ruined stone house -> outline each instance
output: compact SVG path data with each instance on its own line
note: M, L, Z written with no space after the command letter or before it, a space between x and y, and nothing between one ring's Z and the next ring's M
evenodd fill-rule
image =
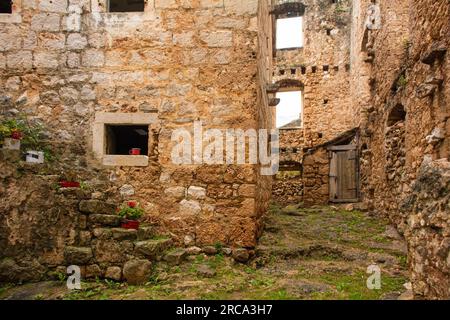
M175 142L170 137L176 128L194 132L193 121L201 121L204 129L269 129L277 126L277 116L285 106L282 93L294 93L299 100L297 117L280 129L280 167L283 172L299 172L292 181L275 181L273 190L293 200L311 204L362 202L373 213L389 217L407 239L414 292L427 298L448 297L450 285L449 194L449 75L450 5L447 0L303 0L152 0L131 2L110 0L15 0L2 2L0 18L0 108L4 119L26 114L29 121L44 123L46 140L58 160L37 166L22 162L15 153L2 150L0 165L0 232L1 278L11 281L40 279L54 269L75 263L82 265L86 276L98 276L124 267L129 260L155 258L155 243L144 234L130 235L113 228L119 221L111 212L115 206L129 199L137 200L147 212L147 221L178 244L205 246L219 243L235 248L254 248L263 229L262 217L272 196L272 177L260 175L260 164L236 165L174 164L170 157ZM54 184L68 175L88 184L88 190L55 190ZM296 26L290 38L281 32L285 26ZM129 148L140 147L140 156L128 156ZM163 242L156 251L169 244Z

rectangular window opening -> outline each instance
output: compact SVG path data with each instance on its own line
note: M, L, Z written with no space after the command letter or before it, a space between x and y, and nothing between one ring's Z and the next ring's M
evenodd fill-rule
M12 0L1 0L0 3L0 14L12 14Z
M145 0L109 0L109 12L144 12L145 6Z
M283 18L277 19L276 24L276 48L279 49L302 48L304 44L303 21L303 17L293 17L289 18Z
M106 125L106 155L148 155L149 131L149 126L143 125Z
M288 91L284 92L277 92L276 97L280 99L280 103L276 106L276 127L281 129L296 128L300 128L302 125L302 110L303 106L302 91Z

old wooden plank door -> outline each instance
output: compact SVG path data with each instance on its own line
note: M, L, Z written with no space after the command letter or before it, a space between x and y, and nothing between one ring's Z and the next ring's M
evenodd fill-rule
M330 167L329 182L330 202L357 202L359 197L359 191L358 158L356 145L346 145L344 146L335 146L328 149L330 153Z

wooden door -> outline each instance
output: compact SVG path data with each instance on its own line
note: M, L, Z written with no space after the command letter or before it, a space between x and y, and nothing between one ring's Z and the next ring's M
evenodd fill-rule
M329 148L330 156L330 169L329 180L330 202L357 202L359 197L358 158L356 145L348 145L344 146L335 146Z

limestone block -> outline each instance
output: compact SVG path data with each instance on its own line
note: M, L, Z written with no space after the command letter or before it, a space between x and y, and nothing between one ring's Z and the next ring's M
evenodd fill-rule
M67 55L66 62L68 67L71 68L76 68L80 67L81 63L80 62L80 55L77 53L73 52L69 52Z
M246 1L238 0L224 0L225 9L227 13L232 13L240 15L246 15L244 14L254 15L257 13L258 5L258 0L244 0Z
M197 200L206 198L206 189L202 187L192 186L188 188L188 196L194 199L198 199Z
M172 9L177 7L177 5L176 0L155 0L155 8L158 9Z
M122 220L120 216L115 215L97 214L91 214L89 217L89 223L96 225L111 226L119 226Z
M39 3L39 10L46 12L66 13L68 8L68 1L66 0L56 0L58 1L52 0L40 0Z
M149 240L137 242L135 245L135 253L139 255L141 255L148 258L155 259L172 246L173 242L171 239L159 239L155 240Z
M31 30L36 31L46 31L55 32L60 30L60 21L61 19L59 14L53 13L40 13L42 14L37 14L32 17L31 24Z
M88 42L86 37L78 33L72 33L68 35L67 40L67 48L70 50L79 50L83 49L87 46Z
M202 31L200 34L200 39L205 42L208 47L214 47L212 48L223 47L231 47L233 44L233 35L232 31L212 31L214 32L206 31Z
M121 186L119 190L120 193L122 197L125 197L134 195L135 193L134 187L131 185L126 184L122 186Z
M112 230L109 228L95 228L93 231L93 236L99 239L101 239L103 240L112 238Z
M112 266L114 267L108 267L105 274L105 278L117 281L120 281L122 277L122 272L121 268L117 266Z
M64 49L65 47L65 35L62 33L41 33L39 36L39 41L42 47L49 49L58 50Z
M224 5L223 0L200 0L200 7L203 8L223 8Z
M93 278L102 277L103 275L103 273L101 269L97 264L92 264L94 265L90 265L86 266L85 277L88 278Z
M201 207L199 203L199 202L191 200L185 200L185 199L180 202L179 212L183 215L198 215L200 212L201 214Z
M87 85L83 86L80 93L80 97L82 101L88 101L95 100L96 98L96 94L94 90L91 87Z
M136 240L137 238L138 231L137 230L118 228L114 228L110 231L112 231L112 235L115 240L120 240L118 241L125 240Z
M114 214L117 207L115 204L110 203L98 200L82 200L79 205L79 210L84 213L103 214Z
M151 262L147 260L133 260L129 261L124 265L123 274L124 277L127 282L132 285L137 285L146 283L149 279L152 272L151 266L152 266Z
M22 69L31 69L32 67L32 53L29 51L20 51L16 53L11 53L7 55L7 66L8 68L24 70Z
M17 50L20 49L21 45L21 38L17 36L17 31L18 30L5 28L6 29L1 30L0 35L0 52L5 51L13 50Z
M34 55L34 59L33 63L34 67L38 68L57 69L59 64L58 63L59 56L57 53L49 52L36 52Z
M164 190L164 193L169 196L177 199L181 199L185 197L186 191L187 190L183 187L177 186L179 187L171 187Z
M77 13L72 13L68 15L63 17L62 22L62 26L64 30L77 32L81 31L81 15Z
M86 67L100 67L104 65L105 61L105 59L104 52L99 50L93 49L89 49L82 53L82 65Z
M187 255L187 253L186 249L180 248L179 248L172 251L171 251L164 256L164 261L171 265L177 265L181 264Z
M67 246L64 250L64 256L67 264L77 264L81 265L85 264L89 262L93 256L91 248L87 247L77 247Z
M133 253L133 243L130 241L120 241L122 242L111 240L97 240L94 245L93 249L96 261L100 263L122 263L126 261L128 255Z

